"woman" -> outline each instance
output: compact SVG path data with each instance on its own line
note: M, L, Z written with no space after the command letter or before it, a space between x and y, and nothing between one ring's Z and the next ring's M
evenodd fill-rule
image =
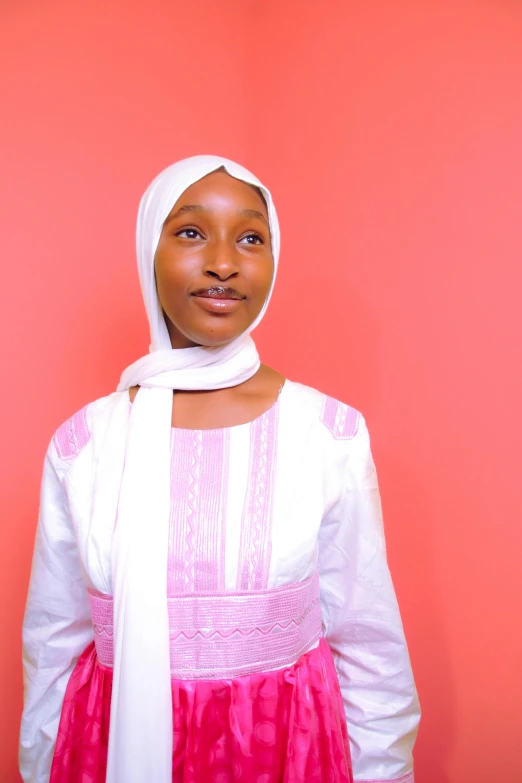
M140 279L151 330L151 352L124 372L117 392L86 406L55 432L45 460L40 514L24 630L25 704L21 734L21 772L26 783L204 783L302 781L413 781L411 753L419 719L418 704L400 618L386 560L377 481L364 419L349 406L285 378L260 363L250 333L261 320L273 289L279 254L279 230L271 194L252 174L228 159L199 155L170 166L155 179L143 197L138 215L137 248Z

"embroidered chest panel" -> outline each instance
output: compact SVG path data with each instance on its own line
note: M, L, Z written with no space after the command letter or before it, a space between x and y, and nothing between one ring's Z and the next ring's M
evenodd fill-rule
M200 431L173 429L171 444L171 509L169 535L168 594L220 591L224 589L227 505L230 477L230 429ZM242 517L237 569L237 590L262 589L267 588L271 549L271 530L276 460L276 443L278 411L276 405L250 425L249 453L244 455L250 462Z

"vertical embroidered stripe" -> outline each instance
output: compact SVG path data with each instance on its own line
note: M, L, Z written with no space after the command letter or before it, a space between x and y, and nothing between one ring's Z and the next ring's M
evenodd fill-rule
M169 527L168 580L168 592L183 592L185 588L185 545L190 487L191 466L193 455L193 433L183 430L173 430L171 436L171 505Z
M195 540L197 532L197 510L199 499L199 477L201 464L202 438L201 432L195 432L192 436L192 447L190 451L191 455L188 488L188 498L186 524L185 549L185 589L191 593L194 589L194 574Z
M228 483L229 449L229 430L212 430L202 432L202 443L200 461L200 476L197 512L195 516L196 528L194 532L195 546L194 579L194 588L196 592L224 589L224 545L226 502Z
M224 584L224 542L229 453L229 433L225 430L195 431L173 429L171 441L171 508L169 534L168 594L221 589Z
M263 589L267 588L271 553L271 534L276 461L276 445L279 407L277 403L261 417L252 423L250 431L250 463L247 493L242 521L237 586L237 590Z

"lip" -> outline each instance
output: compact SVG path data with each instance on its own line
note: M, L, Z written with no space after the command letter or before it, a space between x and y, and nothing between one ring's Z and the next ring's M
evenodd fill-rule
M230 313L236 311L241 306L244 301L244 298L225 298L221 296L217 296L208 294L196 294L191 297L200 307L208 312L215 313Z

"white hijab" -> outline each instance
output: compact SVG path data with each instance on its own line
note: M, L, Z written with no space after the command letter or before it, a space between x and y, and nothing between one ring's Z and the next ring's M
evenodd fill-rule
M137 227L137 256L140 281L151 332L150 353L127 368L122 375L118 390L123 391L134 385L141 387L133 403L127 429L126 449L116 446L117 438L108 437L108 449L112 448L110 470L100 479L108 484L120 475L121 483L112 551L112 588L114 600L114 659L107 783L172 783L172 712L167 601L167 566L170 501L170 441L173 389L196 390L225 388L240 384L254 375L260 366L257 350L249 334L262 319L271 296L277 269L280 241L277 217L270 193L250 172L232 161L216 156L196 156L179 162L162 171L149 186L140 203ZM172 349L162 309L157 296L154 269L154 258L164 221L183 192L192 184L220 167L236 178L260 188L267 203L275 275L261 314L245 333L225 346ZM109 492L98 491L99 498L108 497Z

